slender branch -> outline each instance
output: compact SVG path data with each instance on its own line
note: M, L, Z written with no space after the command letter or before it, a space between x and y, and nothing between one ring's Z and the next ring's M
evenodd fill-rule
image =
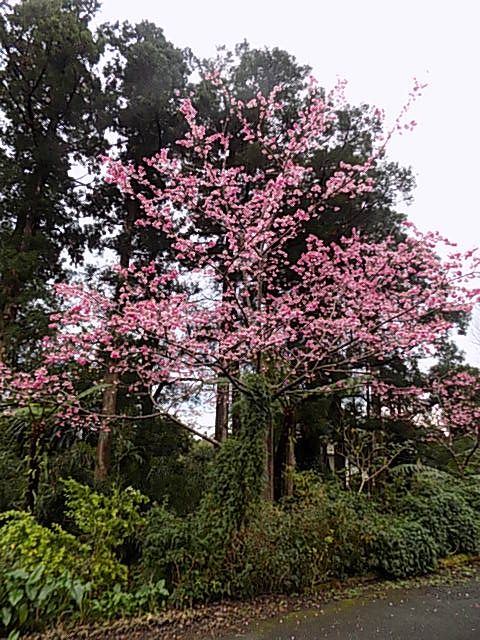
M178 426L184 429L208 442L217 448L221 446L221 443L215 439L207 435L202 433L196 429L184 423L177 418L169 414L158 414L163 417L173 422Z
M186 424L174 416L168 413L161 411L144 415L136 415L116 414L112 415L95 413L99 418L103 418L111 420L123 420L134 421L150 419L160 417L172 422L183 429L204 440L216 447L220 447L221 443L206 434L191 426ZM88 413L88 411L84 409L81 411Z
M469 463L477 451L480 445L480 435L477 431L477 436L475 444L467 455L462 466L464 472L467 467Z

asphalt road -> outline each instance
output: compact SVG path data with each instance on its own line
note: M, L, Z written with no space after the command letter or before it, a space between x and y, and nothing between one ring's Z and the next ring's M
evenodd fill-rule
M243 634L232 635L227 639L241 638L248 640L371 640L377 639L394 640L480 640L480 582L473 581L463 585L454 587L429 587L389 592L384 599L359 598L326 605L321 611L305 611L260 624L253 630Z

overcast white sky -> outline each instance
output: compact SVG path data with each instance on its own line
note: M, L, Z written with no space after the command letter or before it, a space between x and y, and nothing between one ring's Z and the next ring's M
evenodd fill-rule
M418 182L414 203L408 210L409 217L422 229L436 229L466 249L480 244L480 200L477 194L480 185L477 156L480 152L479 99L480 33L480 0L328 0L240 0L234 3L223 0L104 0L100 21L132 21L151 20L164 29L166 37L179 47L189 47L202 58L214 54L216 45L232 46L246 38L255 47L280 47L294 55L300 64L309 64L321 85L331 88L338 76L348 80L347 97L351 103L366 102L383 108L392 121L406 100L414 76L430 84L411 114L419 125L413 132L392 140L389 156L413 168ZM467 339L461 343L471 359L480 364L480 357Z

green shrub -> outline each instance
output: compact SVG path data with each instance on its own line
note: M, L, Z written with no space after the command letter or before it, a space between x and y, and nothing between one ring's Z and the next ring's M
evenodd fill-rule
M230 556L233 544L233 534L230 530L223 544L219 534L223 531L213 517L210 529L193 515L185 518L180 518L172 514L164 507L156 507L149 512L142 545L142 574L144 580L164 580L171 595L171 602L176 605L182 605L213 600L233 595L230 583L230 573L228 567L231 562Z
M182 568L191 561L191 548L189 518L181 518L173 514L164 506L157 506L149 511L142 541L142 555L143 575L149 580L165 580L170 590L182 580Z
M134 489L128 488L122 491L115 487L109 496L94 491L89 487L72 480L63 481L66 495L66 514L71 518L79 532L79 536L89 547L91 558L89 570L93 585L103 585L108 586L117 582L126 587L128 576L128 568L119 561L116 552L127 539L136 536L146 521L140 513L140 506L148 500Z
M369 546L375 535L376 520L380 517L366 499L343 491L335 487L325 487L314 474L295 474L296 496L280 505L259 502L246 523L232 532L219 548L212 545L218 544L218 538L201 534L207 527L208 523L200 530L196 516L184 519L176 517L164 507L155 507L148 515L142 550L145 575L154 579L165 579L174 602L178 604L215 599L221 597L249 597L266 593L289 593L310 590L328 578L364 573L372 568ZM212 518L211 527L216 523Z
M67 513L76 528L78 536L67 532L55 524L50 528L40 525L30 513L11 511L0 515L0 606L5 627L19 629L41 628L56 621L62 616L88 612L95 616L104 614L110 617L135 614L150 607L160 607L165 597L164 584L159 582L142 587L131 593L127 592L128 568L118 557L119 548L127 539L137 535L145 520L138 509L145 500L139 493L129 489L124 491L114 490L111 495L101 495L72 480L65 482ZM117 585L112 593L111 584Z
M39 525L31 514L17 511L6 512L0 516L0 565L7 569L20 568L28 571L40 563L44 564L48 575L56 578L66 570L76 577L91 581L94 591L107 588L116 582L126 587L128 576L128 568L118 560L116 551L128 537L133 536L145 522L138 510L145 498L131 488L124 491L115 490L111 495L102 495L72 480L65 481L67 513L80 533L78 538L55 524L50 528Z
M477 514L480 514L480 475L474 475L463 481L463 482L458 489L468 506L472 508Z
M143 613L155 613L164 607L168 594L164 581L161 580L154 583L144 585L133 591L126 591L122 590L122 586L118 584L112 589L104 593L99 597L92 600L89 604L89 616L96 619L109 620L120 617L124 617L137 616Z
M90 550L89 546L80 542L72 535L66 532L57 525L53 525L51 529L38 524L30 513L11 511L0 514L0 565L5 571L16 567L29 572L39 564L43 564L46 569L45 577L49 576L54 578L63 574L65 570L70 572L74 575L81 576L88 575L90 559Z
M74 578L68 570L56 576L48 575L45 565L38 564L30 571L23 569L17 569L9 571L0 571L0 609L2 622L6 632L11 632L11 636L27 630L34 630L53 623L66 614L82 613L85 597L89 592L91 585Z
M436 569L438 557L438 548L434 539L422 525L416 522L398 517L391 516L383 520L383 528L377 530L374 540L370 544L371 564L387 577L400 578L428 573Z
M152 420L142 420L141 424L133 421L129 425L123 424L116 430L112 450L112 475L120 485L135 487L144 495L160 503L166 500L174 513L185 515L194 511L197 507L205 487L205 475L207 467L215 452L208 443L191 439L189 434L167 419L156 419Z
M325 518L325 510L312 505L285 510L273 505L264 505L258 515L245 529L238 533L231 559L229 570L230 588L234 596L247 597L265 593L285 593L300 592L311 589L319 583L325 580L328 574L333 539L328 522Z
M439 555L444 556L450 553L477 553L480 548L480 526L478 514L469 506L463 497L456 492L445 492L424 497L420 496L406 496L401 503L401 511L422 525L430 534L437 544Z
M205 492L195 513L182 520L169 515L164 507L153 510L148 519L143 548L143 563L145 574L158 578L165 578L172 592L172 600L177 603L212 600L235 594L231 568L235 563L238 534L250 525L259 511L261 504L265 452L264 443L265 429L271 418L272 402L267 385L261 377L253 374L244 378L249 390L239 402L241 428L238 435L227 440L216 455L208 473Z
M166 580L173 603L180 604L217 599L223 597L247 597L268 593L291 593L311 590L327 579L375 572L394 579L423 574L435 570L439 556L454 552L474 553L478 548L479 532L478 513L473 506L479 497L465 482L451 489L438 477L397 482L383 497L372 498L346 491L334 483L324 483L313 473L294 474L295 495L276 506L254 497L246 499L238 483L230 490L231 484L237 476L236 466L245 454L243 442L232 439L223 449L213 470L214 490L208 490L198 512L187 518L174 517L165 507L157 507L149 513L143 544L143 562L145 575ZM238 510L234 498L237 494L241 499Z
M20 458L15 456L11 450L3 448L3 444L0 438L0 512L11 509L22 503L22 498L25 491L25 483L26 474L24 461Z
M97 493L87 486L72 480L63 480L66 497L66 514L72 519L84 538L94 550L104 548L111 550L118 548L128 537L133 536L144 523L144 519L139 510L140 506L148 500L137 491L129 487L122 491L115 487L109 495Z
M399 495L393 505L393 510L398 513L414 520L426 528L437 543L439 555L444 556L451 553L478 553L480 549L480 492L476 483L453 478L447 474L428 470L419 472L415 474L410 484L411 490Z
M325 516L328 522L333 540L330 559L329 575L340 578L356 575L362 575L372 570L372 564L369 549L378 527L379 514L376 504L365 496L343 490L336 484L331 484L326 486L326 512Z
M229 547L223 548L222 569L219 573L209 558L208 540L195 536L195 519L180 520L162 508L153 509L149 516L143 548L143 563L148 568L147 575L165 578L176 603L209 600L221 597L248 597L263 593L282 593L302 591L325 579L328 566L328 554L332 539L322 512L317 509L297 509L287 512L273 505L264 504L250 522L231 536ZM211 549L211 555L218 554L219 550Z

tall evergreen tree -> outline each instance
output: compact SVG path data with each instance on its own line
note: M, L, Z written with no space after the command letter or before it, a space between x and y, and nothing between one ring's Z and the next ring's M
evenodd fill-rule
M74 176L76 167L97 155L102 147L102 92L100 80L95 70L103 48L103 39L92 34L89 24L99 7L97 0L24 0L20 3L4 2L0 12L0 115L0 358L14 364L29 357L37 342L46 330L48 312L54 303L47 287L53 281L64 278L67 258L75 265L82 261L85 239L81 219L85 202L83 189Z
M180 135L180 127L184 126L178 114L176 91L183 91L186 84L187 67L182 52L171 44L165 37L162 30L150 22L145 21L139 24L105 25L102 30L108 38L110 55L104 70L107 92L114 99L115 105L111 126L116 136L117 155L125 162L132 162L138 165L164 147L169 147ZM97 248L101 251L108 249L113 250L121 267L127 269L131 263L156 258L164 253L168 258L168 244L164 238L154 238L135 224L141 213L138 199L131 197L125 197L112 187L100 184L92 202L97 218ZM110 462L112 432L100 432L97 450L96 477L99 482L107 477ZM117 377L106 380L109 384L103 395L103 414L116 415L119 404L119 391L122 381ZM113 296L117 301L119 293L118 286L113 282ZM106 228L111 232L107 236L101 234Z

